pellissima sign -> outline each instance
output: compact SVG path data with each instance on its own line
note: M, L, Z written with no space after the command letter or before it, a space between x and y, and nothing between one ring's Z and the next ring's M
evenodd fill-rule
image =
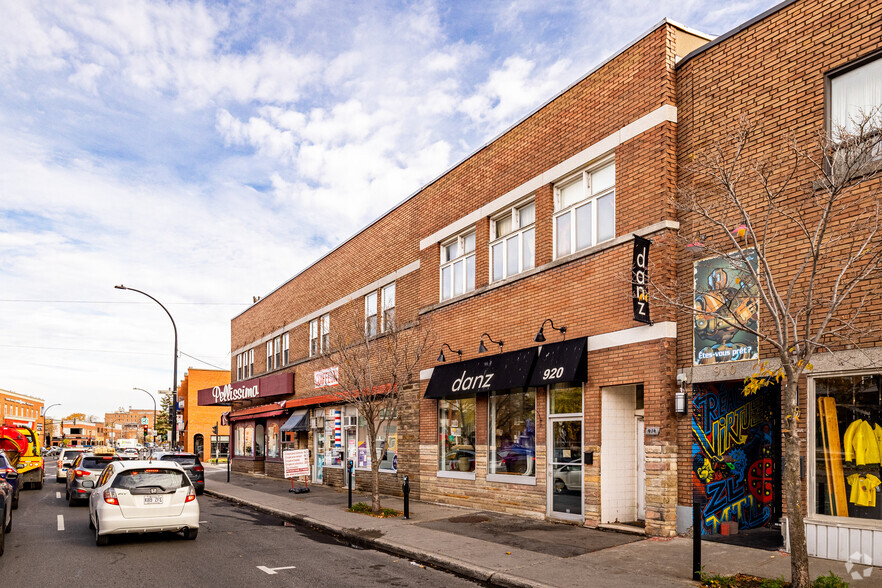
M238 382L221 387L217 386L209 388L198 390L198 405L202 406L217 405L228 405L232 402L267 397L283 395L290 395L294 393L293 373L282 373Z

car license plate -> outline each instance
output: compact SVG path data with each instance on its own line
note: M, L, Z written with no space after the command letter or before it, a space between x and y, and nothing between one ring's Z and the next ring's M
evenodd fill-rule
M145 496L144 499L144 504L162 504L163 502L163 497L161 496Z

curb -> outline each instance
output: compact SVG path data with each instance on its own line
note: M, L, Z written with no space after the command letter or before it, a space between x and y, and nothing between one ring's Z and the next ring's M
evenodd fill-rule
M508 588L553 588L553 586L529 581L505 572L501 572L443 555L416 550L408 546L382 539L366 537L352 530L314 519L308 516L289 512L269 507L207 488L204 493L225 501L251 508L260 512L337 536L359 547L366 547L404 558L493 586Z

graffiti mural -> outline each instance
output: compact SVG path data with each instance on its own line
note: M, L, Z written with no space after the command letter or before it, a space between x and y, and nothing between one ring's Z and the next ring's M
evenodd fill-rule
M757 336L740 329L733 325L742 325L755 329L758 324L758 291L755 283L751 283L750 275L747 269L734 266L732 260L717 257L695 261L694 268L695 313L693 321L694 349L694 365L755 359L759 356ZM748 248L745 252L745 261L755 268L757 261L753 250Z
M776 403L780 402L780 388L776 385L769 385L753 396L742 395L743 382L718 382L694 385L692 403L693 463L693 500L702 506L702 535L719 533L721 522L736 521L741 529L761 527L777 518L780 501L776 483L778 455L776 425Z

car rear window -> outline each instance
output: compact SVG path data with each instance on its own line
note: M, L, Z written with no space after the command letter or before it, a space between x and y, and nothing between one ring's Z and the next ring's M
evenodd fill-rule
M161 487L166 490L171 490L191 485L183 472L164 468L140 468L120 472L113 481L112 487L124 489L135 489L143 487Z
M84 456L80 467L86 469L98 470L103 468L112 461L117 461L120 459L113 456Z
M196 464L196 456L176 455L166 455L161 457L161 460L169 461L173 461L183 466L191 466Z
M73 459L77 456L80 455L81 451L71 451L67 450L63 452L61 460L71 459Z

